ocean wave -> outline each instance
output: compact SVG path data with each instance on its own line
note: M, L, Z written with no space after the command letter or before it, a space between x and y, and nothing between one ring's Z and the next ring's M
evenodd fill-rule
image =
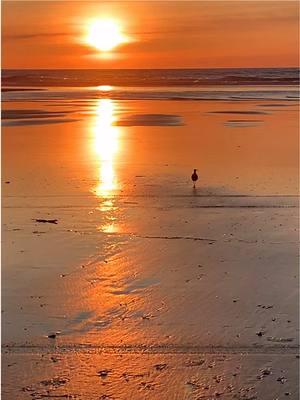
M288 100L292 102L298 100L298 88L278 87L274 87L270 86L269 88L249 87L246 89L239 87L223 87L222 89L215 87L208 89L204 88L190 89L177 87L163 88L129 88L113 87L109 90L102 90L96 87L90 88L48 88L48 90L39 91L33 90L24 91L17 88L15 90L2 93L2 101L42 101L53 100L74 101L78 100L82 101L89 100L107 98L114 100L188 100L229 100L233 101L252 100L264 100L268 101L273 100Z
M299 68L229 68L225 69L154 69L150 70L144 69L139 70L127 69L73 70L62 69L56 70L3 70L2 75L2 86L73 86L78 87L103 85L147 87L164 86L196 86L219 85L295 85L299 84Z

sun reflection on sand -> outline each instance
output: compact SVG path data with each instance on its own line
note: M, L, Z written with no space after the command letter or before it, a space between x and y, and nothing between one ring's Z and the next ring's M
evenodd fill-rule
M115 110L115 105L112 99L101 99L97 101L96 112L96 118L93 127L94 137L93 146L94 150L99 158L100 163L99 172L99 180L95 190L96 195L99 197L104 197L110 194L118 188L118 184L115 169L115 161L119 148L119 128L112 125L116 121Z

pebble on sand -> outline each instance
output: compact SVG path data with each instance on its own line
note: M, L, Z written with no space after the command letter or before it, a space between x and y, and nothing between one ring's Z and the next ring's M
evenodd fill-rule
M111 372L111 370L106 369L102 369L104 370L101 370L97 372L98 376L101 376L99 377L104 378L108 376L109 372Z
M278 376L277 381L283 384L288 380L283 376L279 377Z
M167 366L167 364L158 364L154 365L154 368L159 371L160 371L164 370Z
M267 376L271 374L271 370L268 368L261 370L261 372L263 376Z
M54 333L53 334L49 334L47 337L51 339L55 339L57 335Z

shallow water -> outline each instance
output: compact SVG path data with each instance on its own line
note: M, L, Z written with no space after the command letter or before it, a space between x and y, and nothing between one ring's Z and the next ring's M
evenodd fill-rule
M83 91L73 97L69 93L54 100L50 90L43 92L5 92L2 135L3 231L4 242L2 303L3 343L9 355L19 366L32 365L41 354L59 352L63 360L61 373L76 360L68 352L70 347L80 354L79 371L85 384L73 383L68 392L86 390L92 392L95 382L90 368L97 368L81 349L100 349L126 352L129 345L141 358L138 366L129 358L128 364L137 374L143 369L142 352L151 349L165 355L148 359L151 382L137 380L137 391L123 387L122 373L126 373L124 364L105 393L117 398L137 398L146 391L155 399L160 395L147 382L159 388L183 375L179 367L169 369L165 382L151 375L151 365L159 362L174 363L171 353L175 348L182 354L198 353L210 361L209 349L232 354L239 352L250 354L248 361L230 359L249 370L241 385L250 380L256 391L271 399L284 390L275 387L269 392L257 386L255 372L268 363L277 370L285 350L293 359L298 345L298 274L297 270L298 236L298 109L296 100L286 99L232 100L125 100L102 93L100 98ZM193 399L206 394L197 374L197 383L178 386L178 394ZM37 367L31 366L32 374L23 374L21 386L36 384L30 393L42 389L37 382L47 378ZM193 168L198 168L199 180L194 190L190 178ZM102 354L98 361L118 370L118 361L111 366ZM9 392L13 394L11 374L9 369L6 381ZM37 223L36 219L57 219L57 224ZM296 379L284 361L286 374ZM82 362L90 364L89 368L81 370ZM209 372L213 392L217 388ZM233 368L230 361L224 376ZM216 366L217 371L223 374L223 366ZM29 347L38 352L27 355ZM56 334L55 340L47 338L51 334Z

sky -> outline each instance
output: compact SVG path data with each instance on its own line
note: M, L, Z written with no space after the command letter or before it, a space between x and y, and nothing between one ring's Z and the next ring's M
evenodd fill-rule
M233 1L146 1L97 2L83 1L14 1L8 0L2 2L2 68L177 68L248 67L280 67L299 66L299 1L247 1L243 0ZM126 40L110 51L100 51L86 40L92 22L99 20L114 20Z

